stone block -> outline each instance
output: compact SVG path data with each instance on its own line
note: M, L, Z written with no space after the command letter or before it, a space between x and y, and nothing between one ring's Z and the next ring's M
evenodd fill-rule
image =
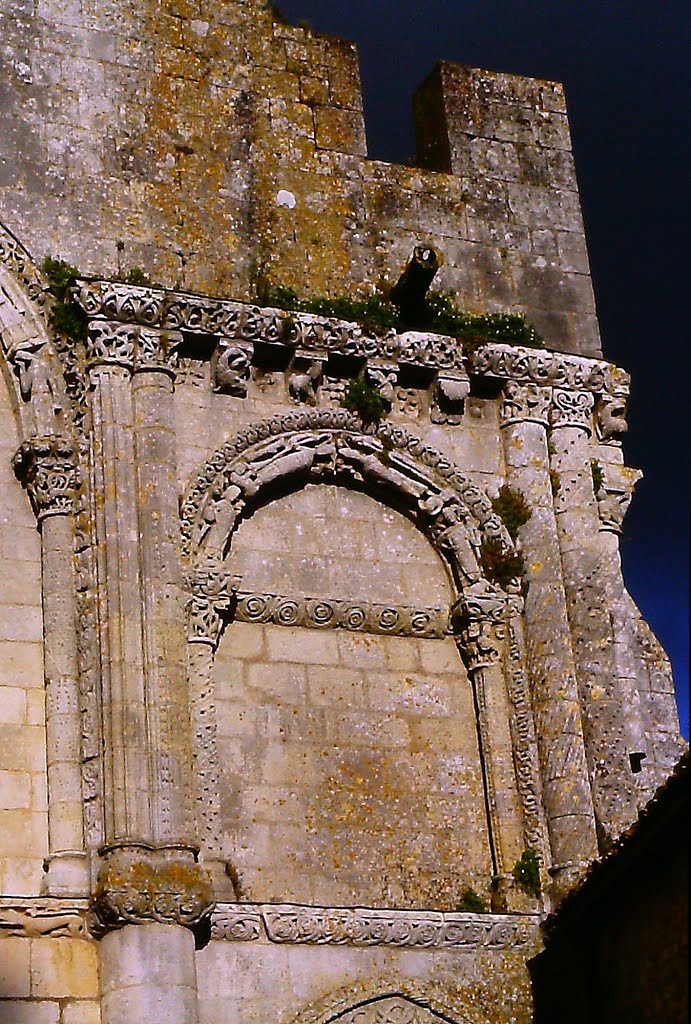
M0 997L0 1018L4 1024L58 1024L60 1017L60 1004L54 1001L42 1000L5 1000Z
M0 949L0 1013L5 1012L5 1000L24 998L28 998L30 994L30 939L10 936L2 939L2 945Z
M63 1005L61 1024L101 1024L100 1006L98 1002L94 1002L85 1000L69 1001Z

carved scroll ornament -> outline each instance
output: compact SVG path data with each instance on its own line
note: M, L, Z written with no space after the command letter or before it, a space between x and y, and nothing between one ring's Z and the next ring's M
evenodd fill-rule
M51 515L66 515L74 512L77 481L75 446L68 438L49 435L42 437L35 437L23 443L14 456L13 463L15 472L27 490L39 521Z

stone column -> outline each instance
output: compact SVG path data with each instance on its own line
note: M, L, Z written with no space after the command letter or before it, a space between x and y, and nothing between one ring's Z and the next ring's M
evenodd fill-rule
M617 685L608 594L601 562L600 525L594 491L590 444L594 398L589 392L554 389L551 416L552 431L551 436L552 469L559 483L555 504L558 537L578 687L582 709L584 738L600 844L603 849L635 819L637 812L636 789L627 752L625 720Z
M171 337L146 328L94 320L89 326L90 375L92 390L94 469L105 757L104 764L105 842L100 851L101 865L92 902L92 931L101 937L102 1024L120 1024L145 1017L172 1024L197 1024L192 934L212 905L210 880L197 864L196 836L192 816L192 779L181 579L177 541L178 519L172 405Z
M85 896L89 890L88 868L84 845L81 774L81 727L76 629L74 554L74 519L77 478L74 443L64 437L45 436L31 439L21 446L14 459L15 469L29 492L37 517L41 538L48 795L48 839L49 853L45 866L44 892L52 896Z
M512 870L524 850L523 819L513 760L513 747L510 726L510 710L505 675L506 637L505 600L485 583L470 585L453 610L454 625L457 631L457 642L473 688L489 826L494 875L493 882L493 909L498 912L520 909L514 899Z
M576 880L586 864L597 855L594 812L588 776L580 706L563 581L553 499L553 481L550 475L547 430L552 388L510 382L506 385L501 411L501 426L508 485L522 492L531 510L531 517L520 529L519 538L525 559L527 590L524 612L527 660L543 795L552 859L551 873L554 883L554 896L562 895Z

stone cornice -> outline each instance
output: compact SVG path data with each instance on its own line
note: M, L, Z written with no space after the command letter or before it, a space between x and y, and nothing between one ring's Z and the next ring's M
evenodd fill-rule
M211 921L212 939L232 941L267 941L279 944L303 944L363 947L382 946L412 948L424 950L447 949L466 950L470 949L507 950L535 943L540 922L537 916L454 913L429 911L310 907L291 904L274 905L217 903L213 911Z
M224 346L230 343L252 345L257 342L267 345L280 346L305 356L324 358L333 353L361 358L376 364L406 364L442 374L473 375L610 395L624 395L628 392L629 374L608 362L551 351L491 343L470 352L454 337L413 331L398 333L391 329L379 337L369 333L361 325L332 318L186 293L134 286L112 281L79 279L72 290L72 297L92 321L103 320L171 332L182 332L216 337Z

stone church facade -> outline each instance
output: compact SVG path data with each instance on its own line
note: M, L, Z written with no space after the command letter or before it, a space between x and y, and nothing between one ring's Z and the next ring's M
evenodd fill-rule
M0 181L0 1020L20 1024L489 1024L532 1020L529 962L542 948L540 922L637 816L683 752L668 660L623 586L618 535L639 474L623 461L628 374L602 358L562 90L557 84L440 64L414 97L419 156L412 167L368 160L356 55L352 44L286 25L257 1L1 0L3 50ZM434 283L476 317L502 310L524 313L544 339L544 347L389 327L277 305L276 296L363 296L393 285L424 260L434 261ZM529 515L517 528L501 515L500 492L524 498ZM354 381L380 404L373 418L348 401ZM74 266L60 291L46 255ZM501 580L489 570L488 554L516 571Z

